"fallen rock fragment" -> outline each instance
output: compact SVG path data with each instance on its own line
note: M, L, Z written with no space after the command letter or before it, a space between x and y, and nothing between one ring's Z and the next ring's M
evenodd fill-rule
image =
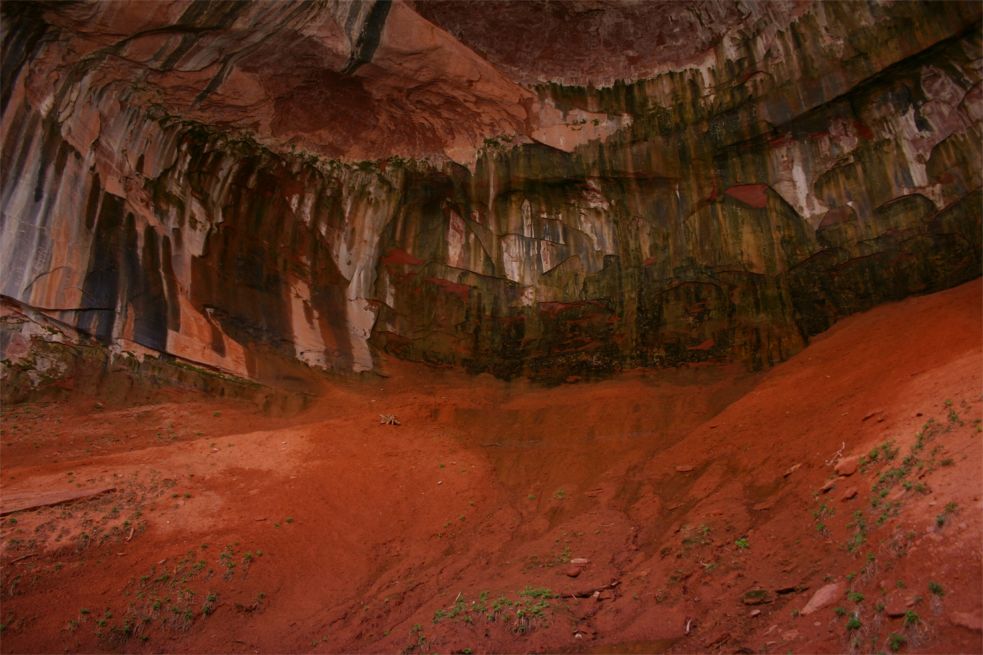
M855 487L851 487L846 489L841 497L841 502L845 502L850 500L857 496L859 490Z
M682 473L686 473L694 471L694 466L690 465L679 465L675 467L676 472Z
M885 600L885 613L888 617L895 618L904 616L909 607L913 606L913 598L910 593L898 591L893 591Z
M767 590L763 589L752 589L744 594L742 601L747 605L756 605L765 604L771 602L770 596Z
M842 582L838 582L825 585L816 591L806 605L801 611L801 615L809 615L837 601L842 595L844 590L844 586Z
M952 612L949 616L950 621L953 625L971 630L977 632L983 631L983 618L979 609L971 612Z
M846 477L854 474L858 469L860 457L856 455L844 458L841 458L835 465L834 470L838 475Z

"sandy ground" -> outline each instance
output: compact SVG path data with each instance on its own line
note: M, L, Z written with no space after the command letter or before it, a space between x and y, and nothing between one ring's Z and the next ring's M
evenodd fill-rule
M680 652L981 652L981 479L981 282L891 305L843 321L791 360L761 375L721 366L637 372L604 382L549 388L388 361L390 377L326 383L317 403L296 416L270 419L246 404L165 390L155 404L105 407L99 398L3 407L0 622L2 652L542 652L631 653ZM379 414L395 414L401 426L380 424ZM29 509L17 508L74 497L73 501Z

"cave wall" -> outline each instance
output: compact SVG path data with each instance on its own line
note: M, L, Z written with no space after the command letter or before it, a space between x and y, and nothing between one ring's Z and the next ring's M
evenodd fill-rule
M374 370L381 350L408 359L552 381L600 376L625 367L731 360L762 368L788 357L842 316L888 301L955 285L981 275L980 120L983 110L979 7L971 3L829 4L751 10L695 59L602 87L521 78L493 52L458 41L399 2L382 19L374 4L247 6L223 14L220 3L194 3L182 12L163 2L139 34L171 39L141 62L167 83L133 75L134 38L118 34L120 17L85 4L88 51L79 47L78 7L6 5L4 11L0 293L40 309L117 349L167 353L258 380L283 375L282 361L339 371ZM239 65L256 68L256 51L218 76L191 73L188 61L266 41L281 49L291 29L311 32L314 19L332 27L337 52L317 102L345 102L355 81L373 93L394 93L425 73L404 66L386 74L414 34L425 33L428 57L441 48L468 59L463 71L494 69L495 82L468 108L432 120L462 124L449 139L414 129L373 137L375 152L343 150L347 125L327 108L313 138L280 138L271 126L305 122L296 106L250 125L247 112L204 108ZM406 122L425 121L427 103L460 91L445 78L422 105L406 105ZM364 44L373 33L380 41L374 50Z

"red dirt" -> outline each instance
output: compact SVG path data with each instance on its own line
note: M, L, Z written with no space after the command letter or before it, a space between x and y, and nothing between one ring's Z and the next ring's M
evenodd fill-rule
M253 652L830 652L887 650L891 632L904 639L901 652L981 652L981 282L977 281L946 292L893 304L844 320L797 356L762 375L710 366L633 373L603 382L548 388L389 361L390 378L327 383L315 406L291 418L267 418L245 404L162 390L159 404L105 409L92 400L4 407L0 478L5 495L64 488L116 487L103 496L11 514L2 520L2 651ZM897 447L878 448L876 460L821 494L837 457L865 453L890 440ZM852 593L807 616L798 614L816 590L835 581ZM402 426L380 425L379 414L394 414Z

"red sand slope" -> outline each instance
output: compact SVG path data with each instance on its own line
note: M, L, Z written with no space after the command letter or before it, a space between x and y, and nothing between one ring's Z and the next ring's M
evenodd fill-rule
M719 367L642 372L604 382L547 389L391 362L392 377L352 385L328 384L315 407L290 419L269 419L242 405L163 392L157 405L99 409L95 401L5 407L1 449L3 496L109 487L116 491L76 502L16 512L2 518L2 651L385 652L841 652L846 651L981 652L981 285L979 281L940 294L911 299L845 320L787 363L759 376ZM876 458L822 492L838 457L874 451ZM836 583L828 606L801 613L817 590ZM402 426L380 425L379 414L395 414Z

